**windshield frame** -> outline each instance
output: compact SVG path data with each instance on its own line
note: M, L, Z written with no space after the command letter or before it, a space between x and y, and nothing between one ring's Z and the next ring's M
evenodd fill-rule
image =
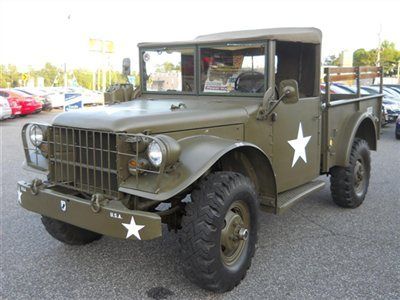
M169 46L162 45L154 47L143 47L139 48L139 56L140 78L140 88L142 93L147 94L153 94L176 95L198 95L197 78L197 57L196 59L197 51L197 46L192 44L188 44L186 45L167 45ZM167 49L177 49L175 50L183 49L187 49L192 47L194 58L194 87L192 92L180 91L148 91L145 89L144 70L145 63L143 59L143 54L147 51L156 51L160 50L164 51Z
M223 42L192 44L181 44L177 45L169 44L162 44L149 47L143 46L139 47L139 65L140 85L141 93L152 95L172 95L195 96L207 96L230 97L241 97L262 98L264 94L268 89L270 84L270 75L271 77L270 68L273 68L274 61L271 61L269 51L274 55L272 45L274 45L272 40L249 40L251 41L237 42ZM222 93L204 92L200 91L201 83L200 68L201 50L202 48L213 47L234 46L237 45L264 46L265 65L264 68L264 82L265 88L263 92L259 93ZM143 54L147 51L151 51L164 50L170 48L174 49L187 48L194 48L194 84L195 86L192 92L158 91L146 91L144 88L144 67Z

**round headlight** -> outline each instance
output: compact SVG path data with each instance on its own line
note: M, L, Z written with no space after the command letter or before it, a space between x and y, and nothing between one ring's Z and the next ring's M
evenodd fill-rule
M32 125L29 131L29 137L32 144L37 147L43 142L44 135L43 131L40 126L36 125Z
M149 144L147 152L148 153L148 157L150 161L153 166L158 167L160 166L162 162L163 156L162 152L161 147L156 141L153 141Z

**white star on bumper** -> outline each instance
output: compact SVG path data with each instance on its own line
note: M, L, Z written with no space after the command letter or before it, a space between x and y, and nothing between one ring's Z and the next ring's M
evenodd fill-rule
M126 239L133 235L138 239L141 240L140 233L139 235L139 230L140 230L146 226L142 225L137 225L133 217L131 217L131 219L130 223L122 223L122 224L128 231L126 237Z
M306 153L305 149L308 143L311 138L311 136L304 137L303 135L303 131L301 122L300 121L298 132L297 139L288 141L291 147L295 150L293 159L292 163L292 167L295 165L299 158L302 158L305 163L307 163L307 160Z

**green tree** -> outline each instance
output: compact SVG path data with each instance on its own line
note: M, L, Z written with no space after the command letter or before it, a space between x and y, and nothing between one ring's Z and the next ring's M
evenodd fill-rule
M74 76L77 81L78 85L88 89L92 89L93 88L92 86L93 74L91 71L83 69L75 69L77 70L73 70L73 72Z
M174 65L173 63L169 62L164 62L162 65L158 66L159 67L155 70L158 72L168 72L172 71L177 70L179 71L181 68L180 64Z
M324 63L325 66L339 66L340 62L340 57L336 55L331 55L327 57L326 56Z
M10 65L4 66L6 65L1 65L0 68L0 87L14 87L18 86L21 79L21 74L22 73L18 72L16 65Z
M397 65L400 60L400 51L396 49L395 44L386 40L381 44L381 53L380 58L381 66L383 67L385 76L386 75L392 75L396 73L397 69Z
M48 62L47 62L43 68L36 72L36 75L44 78L44 86L62 85L61 74L62 70ZM58 82L55 82L57 78Z
M376 60L377 54L375 49L371 50L368 51L363 48L361 48L356 50L353 54L353 65L356 66L375 66L376 64Z

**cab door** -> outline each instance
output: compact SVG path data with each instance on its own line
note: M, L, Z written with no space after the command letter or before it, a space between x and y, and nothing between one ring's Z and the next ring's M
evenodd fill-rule
M273 165L276 177L278 193L285 191L303 184L312 180L320 174L320 136L321 120L320 97L314 97L312 98L304 98L295 103L287 104L281 102L275 109L274 121L272 123L273 151Z

